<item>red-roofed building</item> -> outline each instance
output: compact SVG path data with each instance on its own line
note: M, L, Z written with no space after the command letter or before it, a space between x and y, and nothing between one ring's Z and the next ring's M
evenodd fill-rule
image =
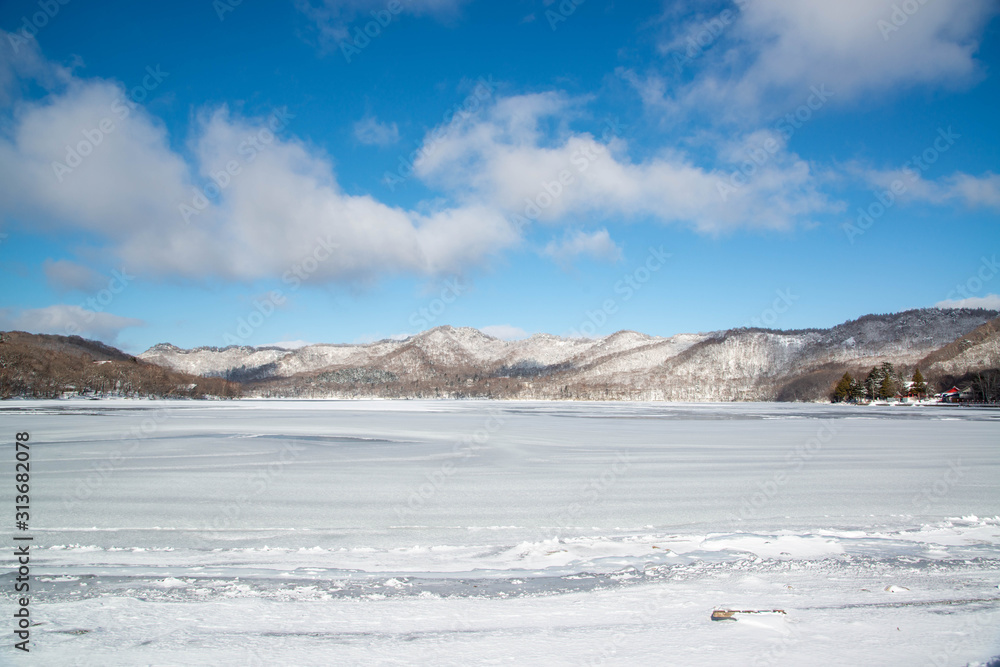
M971 398L971 389L967 389L961 390L954 385L952 388L940 394L939 395L942 401L948 403L957 403Z

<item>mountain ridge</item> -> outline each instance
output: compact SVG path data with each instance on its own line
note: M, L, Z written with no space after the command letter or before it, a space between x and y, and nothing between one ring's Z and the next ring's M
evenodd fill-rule
M319 343L292 350L270 346L200 347L185 351L168 343L157 344L137 357L182 372L241 381L248 395L331 397L381 396L391 397L598 398L645 400L822 400L843 372L861 373L885 360L910 370L940 349L996 320L1000 312L983 309L944 309L930 308L883 314L870 314L827 328L788 330L742 328L659 337L625 329L594 339L539 334L508 342L470 327L438 326L400 340L385 339L369 343ZM986 328L980 346L988 353L998 329ZM954 375L964 356L945 370ZM371 378L387 379L382 385Z

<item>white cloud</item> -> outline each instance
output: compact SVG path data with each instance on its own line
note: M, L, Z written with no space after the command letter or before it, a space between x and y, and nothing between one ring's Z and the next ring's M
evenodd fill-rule
M190 231L206 235L216 263L231 277L246 279L284 274L310 256L323 257L310 280L359 279L400 272L428 275L456 272L517 242L517 231L498 213L476 205L453 208L441 206L418 212L388 206L369 196L343 194L328 160L309 151L304 144L292 139L277 140L250 159L222 194L221 201L193 220L189 228L179 228L172 248L161 244L156 252L152 239L144 240L138 249L150 264L172 270L185 269L176 263L176 251L187 248ZM197 153L203 174L222 169L244 137L258 131L253 123L233 118L223 109L206 120L200 131Z
M187 169L182 159L169 149L166 131L161 124L138 107L134 111L124 104L125 94L119 85L98 79L86 82L75 80L65 89L38 102L18 104L9 133L0 138L0 214L17 214L48 230L70 223L75 228L107 234L159 233L164 223L177 215L177 202L189 197Z
M29 221L44 233L72 230L94 234L126 265L154 276L248 281L301 276L302 261L320 260L305 278L313 282L362 281L399 272L430 277L462 272L520 243L523 222L574 223L580 215L621 219L649 218L714 233L740 226L782 228L832 207L816 189L811 166L777 142L775 151L740 188L721 189L745 156L739 148L762 139L756 135L722 145L716 167L700 166L684 152L668 148L637 164L627 157L628 146L613 123L597 134L570 131L568 122L583 115L583 101L555 92L499 98L476 114L461 115L429 133L416 171L426 182L444 187L453 197L420 203L412 209L389 206L370 196L342 192L330 158L294 137L295 114L258 118L237 117L224 107L197 113L183 155L174 149L164 124L141 106L129 104L120 83L41 73L34 80L56 81L48 96L37 101L16 100L0 139L0 219ZM610 257L615 253L605 240L592 238L577 251Z
M369 145L386 146L394 144L399 141L399 133L397 123L382 123L372 116L367 116L354 124L354 133L357 140L363 144Z
M132 327L144 326L145 322L139 319L123 317L109 313L89 310L76 305L59 304L37 309L28 309L17 312L7 309L0 311L0 328L22 330L30 333L67 335L78 335L114 344L122 330Z
M786 150L781 135L770 133L721 143L719 167L699 167L686 153L668 148L639 164L627 157L627 145L610 122L600 137L559 128L553 140L543 130L544 123L561 122L577 113L579 103L555 92L502 98L479 115L452 122L444 131L436 130L425 143L426 153L415 165L416 174L429 183L446 189L463 201L481 201L520 218L560 223L571 216L584 214L620 218L649 217L665 223L681 222L704 232L716 232L736 227L787 228L802 218L832 207L816 189L810 165ZM732 172L746 163L753 174L732 188ZM750 161L749 152L766 145L772 149L758 164Z
M622 259L623 255L621 250L611 238L606 229L601 229L590 233L576 230L568 234L558 241L554 240L549 242L543 250L543 254L554 259L558 263L562 265L570 265L575 258L583 257L610 262L616 262Z
M934 307L941 308L981 308L991 310L1000 310L1000 295L994 294L990 294L980 297L971 297L959 300L947 300L936 303Z
M524 329L506 324L500 325L491 325L483 327L479 330L485 334L503 340L516 340L529 337L529 335Z
M860 169L851 168L873 187L880 191L890 191L894 198L903 201L921 201L939 205L959 203L967 206L1000 209L1000 175L989 172L979 177L960 172L934 180L924 179L918 171L912 168L888 170Z
M658 105L658 109L709 109L726 113L731 119L752 118L759 107L785 108L814 85L825 84L836 93L835 102L847 102L863 96L881 96L900 88L921 85L959 87L976 80L981 69L975 58L978 41L990 17L996 12L996 5L988 0L957 0L950 2L899 2L895 0L795 0L751 0L730 8L729 21L702 51L695 48L692 66L698 73L692 83L682 86L676 95L656 96L659 75L633 78L648 101ZM705 17L684 25L666 40L661 50L674 53L688 48L686 37L707 25ZM917 9L911 15L896 9L905 5ZM668 56L668 70L674 69L673 59ZM659 93L677 87L662 85Z
M120 85L111 81L74 79L39 102L18 102L0 139L0 219L29 221L41 231L79 230L99 235L125 264L149 274L199 279L212 278L251 280L283 277L302 268L303 261L321 260L306 278L313 281L360 280L402 272L423 275L453 273L483 262L519 241L518 230L497 211L475 203L450 208L439 201L411 210L388 206L370 196L345 194L339 187L330 159L297 140L284 126L295 123L293 116L250 119L233 117L225 107L198 115L189 143L193 164L172 149L166 127L141 106L130 107Z
M88 292L96 291L104 286L107 280L90 268L68 260L58 260L46 259L43 263L42 268L47 280L52 287L60 291L69 291L74 290Z
M1000 175L991 173L978 177L962 173L958 173L949 178L950 189L954 196L962 199L969 205L995 208L1000 210Z
M46 87L67 82L71 77L69 70L46 61L39 50L37 40L25 38L20 30L9 33L0 28L0 109L10 105L17 99L28 82L34 81Z
M348 38L355 22L361 24L378 19L370 13L389 14L392 20L396 16L387 11L389 3L385 0L295 0L296 7L315 25L324 41L337 43ZM468 0L399 0L400 11L396 14L429 15L444 21L454 16Z

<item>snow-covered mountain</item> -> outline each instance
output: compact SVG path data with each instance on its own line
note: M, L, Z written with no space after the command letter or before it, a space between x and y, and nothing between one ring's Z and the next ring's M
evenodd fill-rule
M922 309L887 315L870 315L827 329L788 331L749 329L658 337L623 330L600 339L571 339L541 333L520 341L503 341L471 328L438 327L402 340L384 340L367 344L319 344L295 349L242 347L182 349L159 343L139 356L144 360L184 372L244 381L249 395L312 396L487 396L501 398L565 398L712 401L753 400L812 400L823 398L845 369L858 374L885 360L910 371L925 358L951 372L957 365L973 363L974 352L967 360L954 344L998 316L999 312L979 309ZM996 326L975 338L979 350L992 351L996 345ZM928 356L952 344L947 359Z
M924 359L921 363L928 373L957 376L989 368L1000 368L1000 320L992 320L934 352Z

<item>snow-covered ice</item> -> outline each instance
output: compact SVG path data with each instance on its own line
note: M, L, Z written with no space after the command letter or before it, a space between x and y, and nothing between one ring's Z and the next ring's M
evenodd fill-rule
M148 664L379 664L984 665L1000 651L1000 410L928 406L859 407L788 404L680 404L448 401L7 401L0 408L3 432L30 431L32 439L32 653L0 645L0 661L31 665ZM745 615L735 622L709 620L714 608L786 610L784 615ZM13 511L13 456L1 470L4 503ZM14 607L9 549L0 588L6 610Z

